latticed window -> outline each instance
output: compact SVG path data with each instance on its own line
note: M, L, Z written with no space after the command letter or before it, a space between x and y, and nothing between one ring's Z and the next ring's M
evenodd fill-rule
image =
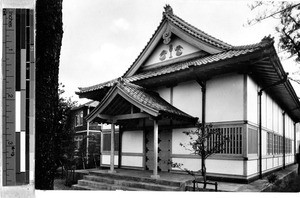
M274 135L274 154L278 154L279 153L278 146L279 145L278 142L279 136L278 135Z
M292 151L292 140L287 138L285 140L285 152L287 153L291 153Z
M207 141L207 146L209 150L212 150L213 148L217 148L217 152L215 153L228 154L242 154L242 127L224 127L220 128L215 128L211 131L215 130L217 132L209 137Z
M267 154L271 155L272 153L273 155L273 133L268 132L267 135Z
M279 146L278 144L279 148L278 151L279 149L279 154L282 154L283 152L283 137L281 136L279 136Z
M77 115L76 113L75 122L75 126L82 126L83 124L83 111L80 111Z
M106 151L111 151L111 133L103 133L103 149L104 153ZM114 150L117 151L119 150L119 133L115 133Z

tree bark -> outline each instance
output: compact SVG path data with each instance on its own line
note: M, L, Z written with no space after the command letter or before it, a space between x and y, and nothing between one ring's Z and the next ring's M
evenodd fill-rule
M54 147L54 136L57 131L58 121L58 81L59 63L61 44L63 32L62 27L62 0L37 0L36 3L36 142L35 165L35 185L36 189L47 190L53 189L54 176L55 170Z

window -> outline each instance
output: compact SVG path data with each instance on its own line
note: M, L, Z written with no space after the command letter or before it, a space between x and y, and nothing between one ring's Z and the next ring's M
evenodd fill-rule
M111 133L103 133L103 142L102 149L103 147L103 152L107 152L111 150ZM115 135L115 151L118 151L119 149L119 133L116 132Z
M216 130L216 133L210 136L207 141L207 145L209 150L211 150L219 145L219 148L217 148L218 152L216 153L229 154L242 154L242 127L229 127L225 128L216 128L212 130ZM229 137L229 140L224 139Z
M285 152L288 153L292 153L292 140L287 138L285 140Z
M267 135L267 153L268 155L272 155L273 153L273 133L268 132Z
M274 154L278 154L278 135L274 135Z
M258 152L258 137L257 130L250 128L248 130L248 153L251 154L257 154Z
M80 111L77 115L76 113L75 122L75 126L82 126L83 124L83 111Z
M282 154L283 152L283 137L281 136L279 136L279 154Z
M74 137L75 145L75 150L79 150L80 148L81 143L83 139L83 136L81 135L77 136Z

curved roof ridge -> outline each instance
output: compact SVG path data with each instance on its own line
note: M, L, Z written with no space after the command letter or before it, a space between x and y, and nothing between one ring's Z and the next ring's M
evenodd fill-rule
M229 49L233 46L210 35L190 24L184 21L184 20L173 14L173 11L171 7L172 6L166 5L165 10L163 13L163 16L159 24L147 43L141 51L137 57L130 66L125 72L122 76L123 78L130 70L135 64L145 51L162 25L165 21L171 22L172 23L180 28L184 27L184 31L188 31L187 32L192 34L201 40L202 40L222 49Z
M140 103L158 111L159 112L164 112L173 114L190 118L196 119L196 118L190 115L175 107L166 101L156 92L134 84L126 82L127 81L119 81L118 84L120 86L119 88L125 91L128 96L129 94L132 98Z
M147 43L139 54L130 66L125 72L122 76L123 78L127 73L134 65L141 56L146 49L147 47L150 43L154 36L158 31L165 20L166 20L164 16L161 21L157 27L155 31L150 38Z
M112 84L115 84L119 78L115 78L115 79L101 83L91 86L83 87L78 87L79 90L80 91L75 93L80 93L78 92L82 93L91 91L100 89L106 87L110 87L114 85Z
M177 15L173 14L166 13L165 15L169 21L170 20L173 24L175 21L175 25L178 25L176 22L183 26L184 26L195 33L197 33L196 34L198 38L223 49L227 49L233 47L233 46L221 40L216 38L205 32L192 25L179 17Z
M270 46L274 44L274 37L272 37L269 35L270 36L265 36L260 42L252 44L244 45L236 46L232 46L231 50L242 50L252 48L263 47Z

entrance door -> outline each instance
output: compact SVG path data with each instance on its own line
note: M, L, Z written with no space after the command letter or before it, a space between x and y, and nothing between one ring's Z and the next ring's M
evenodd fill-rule
M171 167L168 162L169 162L171 154L171 130L159 130L158 139L158 171L170 171ZM146 133L145 143L146 143L146 170L153 170L153 154L153 131L151 130L147 130Z

